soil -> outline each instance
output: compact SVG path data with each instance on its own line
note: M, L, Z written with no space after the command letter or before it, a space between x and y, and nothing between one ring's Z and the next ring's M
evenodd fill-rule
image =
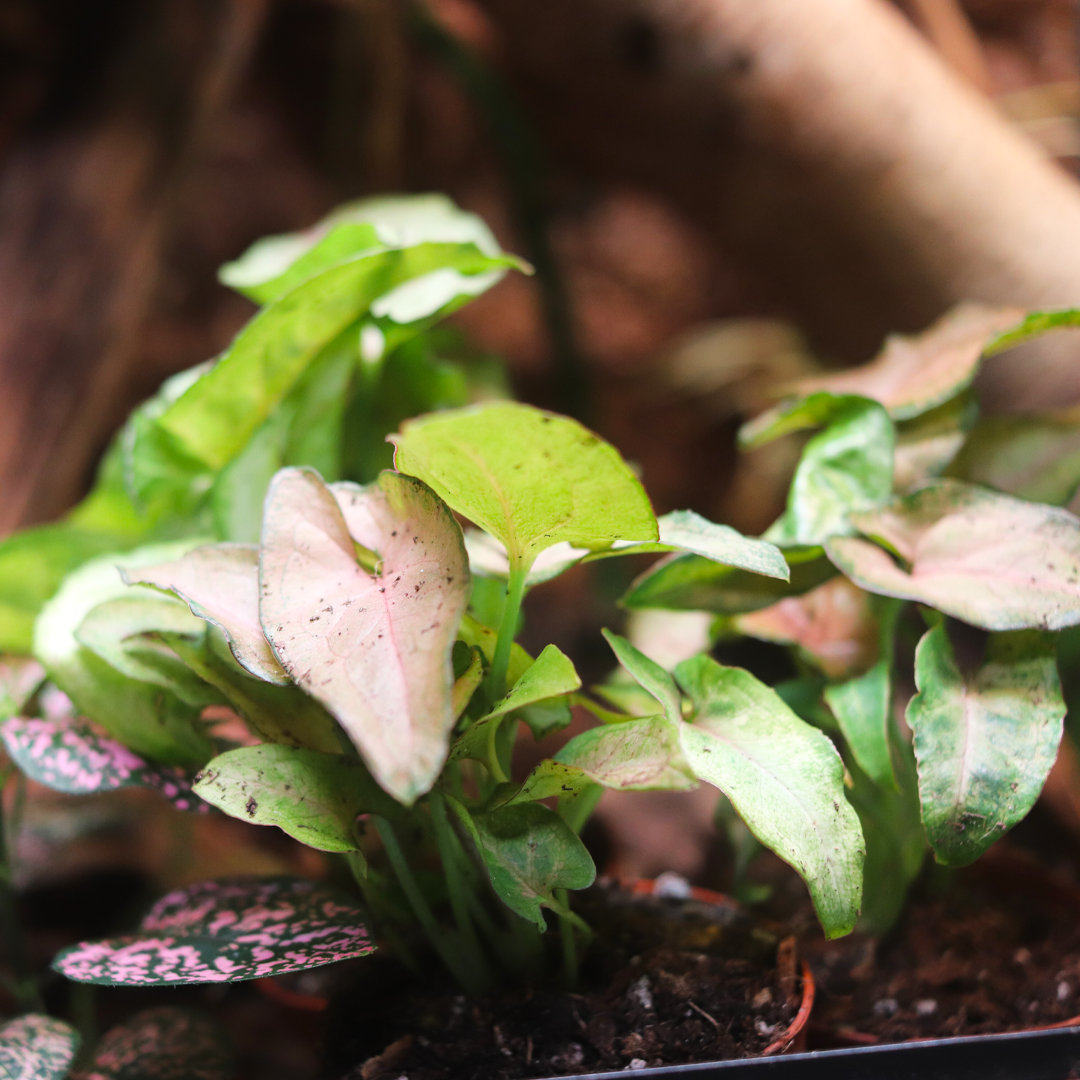
M597 888L574 905L599 933L582 969L581 985L574 994L549 986L496 994L473 1003L448 988L433 988L421 994L400 972L396 980L385 962L360 968L355 990L337 999L328 1032L327 1051L339 1067L330 1073L351 1080L374 1080L381 1075L419 1080L507 1080L746 1057L761 1054L793 1021L801 989L794 975L794 950L781 947L784 963L777 965L779 939L732 909L686 901L627 895L618 890Z
M1080 1015L1080 888L1052 876L1029 855L1004 849L952 878L945 896L924 895L912 903L897 929L880 941L857 935L834 942L807 943L804 948L818 985L810 1032L810 1045L819 1047L1006 1032L1059 1023Z

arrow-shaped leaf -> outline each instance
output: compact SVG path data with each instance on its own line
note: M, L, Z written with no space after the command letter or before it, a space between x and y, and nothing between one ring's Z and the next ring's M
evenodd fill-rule
M54 959L52 968L73 981L112 985L171 985L241 981L274 976L369 954L373 949L360 908L348 897L323 885L292 878L236 879L198 883L169 893L154 905L135 934L94 942L85 942L63 949Z
M773 691L742 669L723 667L705 655L680 663L675 676L697 709L692 723L682 726L681 746L697 776L722 790L758 839L795 868L806 881L819 918L829 938L850 932L859 913L864 845L858 818L844 796L843 763L828 737L798 718Z
M518 680L511 690L491 711L471 725L454 744L451 753L451 760L470 758L486 762L494 751L492 743L494 734L504 717L521 709L558 698L580 689L581 681L571 661L555 645L548 645Z
M76 1030L67 1023L49 1016L31 1013L13 1019L0 1026L0 1075L6 1080L62 1080L67 1075L79 1046L80 1038Z
M264 631L287 674L338 718L383 788L406 805L431 788L445 760L453 724L451 652L469 594L469 573L460 529L448 509L422 482L387 471L371 486L339 485L332 492L312 470L286 469L277 475L267 497L260 568L260 613ZM370 574L357 562L354 544L379 555L380 574Z
M605 787L620 790L691 790L698 787L695 771L683 750L682 738L687 725L664 716L655 716L590 729L575 737L555 755L554 762L579 769L586 778Z
M503 901L521 917L536 924L542 930L546 928L542 906L562 910L552 894L556 888L583 889L593 884L596 871L591 857L576 834L556 812L534 802L510 805L488 813L471 815L457 800L448 800L471 837L485 864L493 887Z
M605 629L601 632L615 653L620 663L633 677L660 705L668 719L674 721L682 718L681 696L675 680L670 673L637 649L624 638Z
M395 437L395 465L401 472L421 478L453 508L503 543L513 566L527 570L540 552L563 541L582 548L603 548L618 540L657 541L657 524L644 489L614 448L574 420L515 403L500 402L437 413L407 422Z
M970 863L1025 816L1039 794L1057 754L1065 711L1055 661L1054 636L1034 631L991 635L985 665L970 677L960 673L944 624L929 630L917 647L915 676L919 692L908 705L907 720L913 731L923 822L938 861L952 866Z
M362 812L393 816L400 808L375 784L361 762L346 757L279 745L265 744L231 750L213 759L194 780L194 791L202 798L231 816L257 824L275 826L308 846L322 851L353 852L360 850L356 821Z
M250 673L266 681L285 685L289 680L265 638L259 619L259 554L256 545L227 543L200 547L188 552L172 562L127 570L123 575L129 584L144 584L173 593L188 604L193 614L219 627L225 635L238 662Z
M876 593L922 602L962 620L990 630L1037 628L1054 630L1080 623L1080 519L1064 510L1031 503L955 481L940 481L897 501L883 510L852 516L860 531L888 546L910 570L898 565L884 549L864 539L836 537L825 546L831 560L860 587Z

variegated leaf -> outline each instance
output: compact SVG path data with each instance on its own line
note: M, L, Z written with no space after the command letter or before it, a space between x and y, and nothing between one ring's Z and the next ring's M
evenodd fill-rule
M171 985L244 981L299 971L371 953L374 949L359 907L349 897L318 883L290 878L230 879L200 883L170 892L153 906L135 934L71 946L61 951L52 962L55 970L73 981L112 985Z
M460 529L449 510L421 481L386 471L368 488L344 483L329 489L312 469L284 469L276 476L267 498L260 566L260 613L264 631L288 675L339 719L383 789L407 805L431 788L446 758L450 733L454 725L452 649L469 596L469 571ZM378 555L377 573L371 574L357 562L356 546Z
M68 1024L49 1016L38 1014L25 1014L0 1026L0 1076L7 1080L62 1080L67 1074L79 1045L79 1034Z

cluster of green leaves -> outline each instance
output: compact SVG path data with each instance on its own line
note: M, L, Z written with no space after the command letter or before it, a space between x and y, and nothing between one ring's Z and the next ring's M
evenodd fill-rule
M796 469L785 514L765 535L781 547L793 570L789 582L759 581L686 555L670 557L647 572L624 599L628 606L711 611L718 635L742 634L791 645L801 677L778 688L805 718L827 730L845 758L851 799L861 818L867 845L863 926L881 932L895 920L928 843L938 861L954 867L973 861L1031 810L1057 754L1065 708L1055 662L1058 632L1080 624L1080 520L1064 508L1080 487L1080 418L1072 414L980 419L970 387L982 358L1058 326L1078 325L1078 311L1032 314L963 304L916 338L891 338L880 356L864 367L803 381L786 400L743 428L742 441L748 448L793 431L816 428ZM921 620L925 627L914 651L915 694L901 720L894 699L897 657Z
M513 267L478 220L435 198L365 202L338 212L309 233L261 242L221 276L264 306L217 361L176 377L133 415L106 459L97 488L66 522L14 538L0 553L0 596L14 596L20 564L3 562L12 551L37 552L43 569L12 621L0 623L0 646L36 659L6 682L9 714L0 734L11 760L40 782L75 794L135 785L155 787L186 808L210 807L345 858L363 897L363 906L291 882L207 883L161 900L131 936L76 945L55 959L55 968L76 981L153 985L242 979L313 966L371 950L368 921L409 960L421 936L467 989L476 991L546 960L539 934L557 918L568 975L587 928L571 908L567 892L590 885L597 871L578 834L604 788L686 790L702 781L720 787L757 837L803 874L828 934L850 931L859 907L863 843L859 822L844 796L842 761L829 740L750 674L699 656L669 675L615 634L608 639L648 706L622 712L585 697L572 661L551 644L534 659L516 642L525 592L582 561L655 551L785 589L791 574L780 548L682 510L657 520L641 484L614 448L572 419L498 399L483 364L448 361L433 322ZM566 726L572 703L586 702L601 722L523 778L512 775L513 748L520 732L539 739ZM203 717L233 714L247 736L229 743ZM259 948L250 950L228 928L258 924Z

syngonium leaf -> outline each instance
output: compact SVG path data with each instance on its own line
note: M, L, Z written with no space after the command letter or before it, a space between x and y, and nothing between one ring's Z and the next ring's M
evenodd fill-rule
M296 683L327 707L353 740L380 785L401 802L410 804L432 786L445 760L454 723L452 649L469 596L469 573L460 529L447 507L419 480L386 471L369 487L345 484L329 489L312 470L286 469L277 475L268 495L260 557L260 615L264 631L284 669ZM357 562L354 544L379 555L379 573L371 575Z
M1053 330L1080 326L1080 309L1070 308L1053 310L1028 312L1020 323L997 334L987 345L983 355L994 355Z
M873 782L883 787L895 790L897 785L889 734L892 727L892 674L894 629L901 605L898 601L887 601L881 614L878 638L878 659L868 671L842 683L828 687L824 692L825 700L832 711L856 761Z
M1080 416L1070 411L1038 416L996 416L984 418L976 424L948 469L947 474L955 478L987 486L1031 501L1057 505L1068 504L1080 487Z
M658 541L657 523L643 487L613 447L571 419L515 403L503 402L438 413L407 422L395 437L395 466L402 472L422 479L456 510L503 543L513 567L526 573L539 553L561 542L588 549L604 548L619 540Z
M593 883L596 873L592 858L576 834L556 812L534 802L509 805L486 813L470 814L457 800L447 799L471 837L487 869L492 886L503 901L517 914L542 929L546 928L542 907L565 911L553 895L556 889L585 889Z
M178 449L211 469L220 469L235 457L325 346L368 311L379 297L392 294L396 288L437 270L452 269L465 279L478 276L481 290L495 283L486 272L503 270L512 264L508 257L484 255L474 244L424 244L402 249L388 249L360 255L315 275L264 309L249 322L215 366L180 396L156 421L156 429L175 440ZM467 297L463 289L446 299L440 308L448 310ZM413 322L388 313L395 322ZM418 318L434 315L436 311L424 311Z
M689 610L710 611L719 614L737 614L765 608L786 596L800 595L836 575L835 569L818 546L807 548L787 548L784 553L790 572L788 580L781 580L716 562L693 554L675 554L659 561L637 578L620 602L625 607L632 610L648 609Z
M450 760L469 758L481 761L489 761L495 752L494 741L496 732L503 718L524 708L557 699L581 688L581 681L571 661L555 645L548 645L520 677L503 699L484 716L471 725L456 741L451 749Z
M857 816L845 798L842 761L827 736L799 719L775 693L743 669L723 667L705 655L680 663L674 674L696 709L692 721L681 728L681 746L693 771L701 779L721 789L757 838L798 871L806 882L826 935L832 938L849 932L857 918L861 896L864 843Z
M29 1013L8 1021L0 1027L0 1075L6 1080L63 1080L72 1065L80 1043L80 1036L72 1026L58 1019L42 1014Z
M857 368L802 380L793 387L801 397L824 391L838 395L850 394L875 399L885 406L894 419L910 419L940 405L968 387L976 375L982 357L992 351L999 351L1024 318L1024 310L1008 307L993 307L970 302L957 305L921 334L909 336L893 335L888 338L881 353L869 363Z
M259 554L256 545L225 543L195 548L174 561L122 571L128 584L144 584L173 593L188 604L193 614L219 627L224 634L238 663L253 675L268 682L285 685L289 679L264 636L259 619Z
M310 847L323 851L352 852L360 850L357 817L364 812L393 817L401 808L377 786L360 761L340 755L269 744L233 749L213 759L195 778L194 789L199 796L230 815L260 825L273 825Z
M13 717L0 725L0 739L12 760L26 776L38 783L66 794L89 794L129 787L147 787L162 793L177 809L205 812L208 807L194 796L189 782L179 769L152 765L115 740L103 735L84 719L76 717L49 716L44 718Z
M155 595L139 590L137 594L106 601L92 609L76 630L77 641L122 674L132 679L159 686L170 691L186 704L199 708L224 703L221 694L191 671L162 640L162 635L178 635L200 638L206 633L206 624L194 616L186 605L170 597Z
M752 447L791 431L821 426L825 428L810 439L804 449L791 484L785 513L765 533L763 538L782 547L821 544L830 536L851 534L854 530L848 519L851 513L877 507L888 500L892 492L895 431L885 407L867 398L817 393L781 410L771 425L744 429L745 444Z
M861 588L884 595L918 601L987 630L1038 628L1054 630L1080 623L1080 519L1064 510L1035 504L948 479L929 485L881 510L852 517L859 530L893 550L904 565L898 565L887 551L866 539L835 537L825 547L834 564Z
M789 580L790 572L781 550L766 541L747 537L727 526L713 523L689 510L671 512L658 519L659 542L616 541L608 547L593 551L563 541L541 552L534 562L528 576L527 586L531 587L551 579L577 563L624 555L659 552L691 553L717 563L785 581ZM474 572L497 577L508 577L509 561L502 543L484 534L471 531L466 536L466 545Z
M480 217L460 209L441 193L420 195L380 197L350 202L338 208L312 228L300 232L268 237L255 242L239 259L220 268L219 279L260 303L271 302L318 272L362 252L378 247L408 247L427 242L474 244L487 255L497 256L500 250L492 233Z
M238 878L203 882L170 892L153 906L134 934L69 946L54 957L52 968L73 981L110 985L171 985L243 981L300 971L367 954L374 950L359 907L349 897L327 886L294 878Z
M798 597L788 597L769 607L733 618L732 627L740 633L763 640L798 646L801 653L830 678L836 679L864 672L874 663L877 652L879 629L873 598L840 575Z
M858 930L873 936L880 936L892 929L904 908L909 887L919 874L925 857L926 841L920 817L916 771L911 745L894 732L894 769L900 779L896 788L883 787L868 777L854 760L848 762L850 781L847 791L849 799L859 816L866 844L863 898Z
M969 864L1027 814L1040 792L1057 754L1065 711L1055 661L1055 643L1052 634L1028 631L990 635L984 666L971 676L960 672L944 623L926 633L917 647L915 673L919 693L908 703L907 720L913 731L923 823L938 861L947 865Z
M590 729L575 737L554 756L554 763L580 771L584 779L616 790L691 790L698 787L697 777L682 748L681 740L685 723L666 716L653 716ZM533 779L534 798L542 798L538 781L556 779L543 774ZM584 782L574 778L571 787ZM564 785L568 779L559 777Z
M677 684L671 674L640 651L624 638L605 629L601 632L621 664L637 682L644 689L658 702L667 718L673 722L682 718L681 698Z
M71 1080L232 1080L235 1073L235 1056L227 1032L205 1014L171 1006L159 1006L138 1013L108 1031L98 1044L86 1069L75 1074Z
M76 635L85 618L101 603L131 596L120 576L119 567L131 568L175 558L192 545L186 541L178 544L150 546L123 554L103 556L86 563L66 578L57 594L44 606L35 626L35 653L53 681L70 696L79 711L104 726L113 736L139 754L167 764L198 767L213 755L213 743L202 730L199 707L188 704L162 686L129 678L79 642Z

